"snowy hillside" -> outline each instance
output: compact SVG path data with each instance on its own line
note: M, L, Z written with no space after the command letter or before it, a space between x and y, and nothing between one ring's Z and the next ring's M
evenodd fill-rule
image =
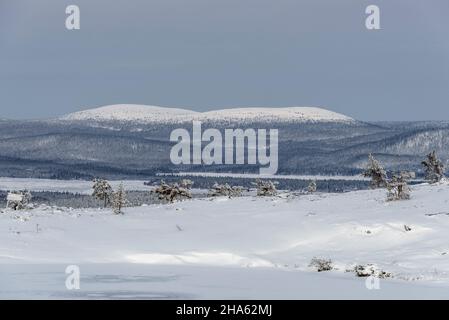
M434 130L430 130L418 132L402 137L393 143L385 147L385 153L396 154L404 153L411 154L426 154L434 150L438 150L439 154L445 157L449 157L449 151L447 147L449 144L449 129L438 129Z
M350 122L354 121L352 118L330 111L321 108L309 107L267 108L241 108L217 110L202 113L189 110L172 108L166 108L153 106L133 105L112 105L78 112L67 115L61 118L62 120L83 121L117 121L147 123L167 123L190 122L194 120L206 122L210 121L215 122L229 121L234 122L330 122Z
M312 107L289 107L287 108L244 108L228 109L206 112L201 114L198 118L204 121L238 121L249 122L253 121L270 122L332 122L337 122L341 121L346 122L350 122L354 121L353 119L344 115L320 108Z
M106 106L74 113L62 117L63 120L74 120L81 121L85 120L98 121L125 121L152 122L175 122L193 116L196 112L188 110L182 109L140 105L120 104L122 105L116 105Z
M428 152L435 150L443 162L448 164L449 125L444 122L426 123L423 129L420 123L372 124L357 121L351 122L290 122L292 109L275 109L286 121L268 122L276 116L268 111L252 114L239 113L231 110L188 114L184 111L165 113L164 108L158 110L157 117L150 111L145 118L142 113L155 108L135 106L132 121L97 121L82 120L78 121L56 120L30 121L8 121L0 125L0 176L69 179L91 179L98 176L116 179L142 180L161 172L194 171L249 173L257 172L258 168L245 165L241 167L234 166L225 168L214 166L200 169L194 166L180 168L171 164L169 157L172 144L169 140L172 130L181 127L191 131L192 122L182 122L187 117L198 120L207 118L210 122L204 122L203 128L217 128L223 133L226 128L251 128L266 129L275 128L279 130L279 174L323 175L357 175L365 165L369 153L373 153L388 171L412 170L420 174L422 160ZM86 119L97 117L113 119L124 119L131 117L126 113L114 113L115 107L106 107L106 115L93 111L67 116L71 118ZM249 120L244 120L243 115L248 115ZM237 114L241 119L233 121L228 119L237 119ZM147 119L145 123L140 123L141 119ZM326 118L320 113L321 120ZM159 119L155 123L150 119Z
M449 184L413 186L411 201L385 202L386 190L372 190L335 194L294 195L286 194L271 198L258 197L199 199L165 205L154 205L125 209L125 215L113 215L110 210L43 208L26 211L3 210L0 214L0 279L2 285L0 296L66 297L103 298L111 297L220 298L387 298L440 298L449 296ZM370 266L376 270L382 270L392 276L380 280L380 290L368 290L365 286L365 278L359 278L351 271L357 265ZM80 264L82 273L80 292L69 292L63 289L64 269L67 264ZM332 259L333 271L317 273L309 264L313 257ZM30 264L39 264L38 268L26 266Z

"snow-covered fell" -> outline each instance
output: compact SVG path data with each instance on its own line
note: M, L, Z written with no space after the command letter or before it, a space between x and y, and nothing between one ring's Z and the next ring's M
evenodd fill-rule
M173 123L197 121L208 122L208 121L217 122L352 122L355 120L350 117L321 108L313 107L262 108L242 108L226 109L203 112L199 112L183 109L152 106L123 104L102 107L78 112L67 115L61 118L62 120L83 121L115 121L128 122L151 123Z
M169 122L190 117L196 114L196 112L188 110L175 108L167 108L154 106L123 104L113 105L96 108L73 113L62 117L61 119L65 120L84 121L82 120L99 121L125 121L152 122Z
M206 112L201 114L201 116L204 120L219 121L234 121L238 120L247 121L260 121L301 122L310 122L319 121L323 122L344 121L353 121L355 120L344 115L321 108L313 107L288 107L284 108L244 108L226 109Z

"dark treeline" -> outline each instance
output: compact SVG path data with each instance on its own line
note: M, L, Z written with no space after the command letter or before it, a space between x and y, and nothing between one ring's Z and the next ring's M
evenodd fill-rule
M45 205L58 207L77 208L99 208L102 206L102 202L87 194L77 194L66 192L44 192L32 192L32 197L31 202L35 205ZM130 206L137 206L163 203L163 201L159 200L157 196L147 191L127 191L126 196ZM6 200L7 192L3 191L0 191L0 206L5 207L6 205ZM202 194L194 194L193 197L200 197Z
M207 189L211 188L216 181L219 184L223 184L227 183L234 186L240 186L244 188L254 188L253 182L254 184L255 179L245 178L219 177L208 177L186 176L181 177L171 176L164 177L156 177L149 180L147 184L150 185L157 185L161 179L169 183L172 183L184 178L194 181L193 188ZM317 180L317 192L344 192L354 190L367 189L369 186L369 182L360 180ZM310 180L282 179L270 179L278 182L277 188L280 190L287 190L296 191L307 190Z

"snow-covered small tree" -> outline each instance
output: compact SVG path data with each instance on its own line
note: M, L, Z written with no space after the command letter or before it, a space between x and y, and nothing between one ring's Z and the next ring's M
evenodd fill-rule
M407 181L415 176L413 172L401 172L398 174L394 174L392 178L387 182L387 191L388 189L387 200L389 201L402 200L406 200L410 199L410 190Z
M15 210L21 210L26 208L30 201L31 201L32 197L31 193L27 190L24 190L20 191L15 191L8 193L7 198L7 207L12 209Z
M226 196L230 198L235 197L241 196L242 192L242 188L240 187L235 186L231 186L227 183L223 185L216 183L215 183L209 191L208 195L212 197L222 196Z
M433 151L426 156L426 160L422 161L421 163L424 167L424 168L426 175L426 179L431 183L435 183L441 181L444 177L444 167L442 162L438 159L435 151Z
M122 182L118 187L117 191L113 192L112 197L112 204L113 210L115 214L123 214L122 208L127 204L126 193L124 189Z
M277 192L276 185L279 183L268 180L262 180L258 179L252 184L256 186L257 190L257 196L273 196L277 194Z
M317 189L317 185L315 180L313 180L309 183L308 188L308 192L311 193L317 192L316 191Z
M93 184L94 182L92 196L96 199L104 202L104 206L105 208L111 199L112 193L112 188L108 181L103 179L94 179Z
M187 183L185 180L182 180L178 183L168 184L162 179L160 185L150 192L158 194L158 198L161 200L165 200L169 202L174 202L175 200L179 200L185 198L192 198L191 191L190 193L190 188L193 184L193 182Z
M370 188L381 188L386 186L387 184L387 177L386 172L382 166L380 164L372 155L373 154L369 154L369 157L367 166L364 172L363 171L363 176L366 177L371 178Z

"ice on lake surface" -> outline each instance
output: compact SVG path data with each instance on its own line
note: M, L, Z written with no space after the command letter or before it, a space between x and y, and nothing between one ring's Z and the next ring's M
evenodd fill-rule
M355 278L348 275L333 276L322 274L265 269L177 266L120 265L114 264L96 264L94 265L80 265L81 281L80 290L66 290L65 285L65 265L2 265L0 277L0 299L18 299L22 298L41 299L204 299L311 299L315 298L330 299L390 299L394 298L411 299L423 298L428 299L448 298L449 288L429 286L398 281L380 281L380 290L368 290L365 284L366 278Z

